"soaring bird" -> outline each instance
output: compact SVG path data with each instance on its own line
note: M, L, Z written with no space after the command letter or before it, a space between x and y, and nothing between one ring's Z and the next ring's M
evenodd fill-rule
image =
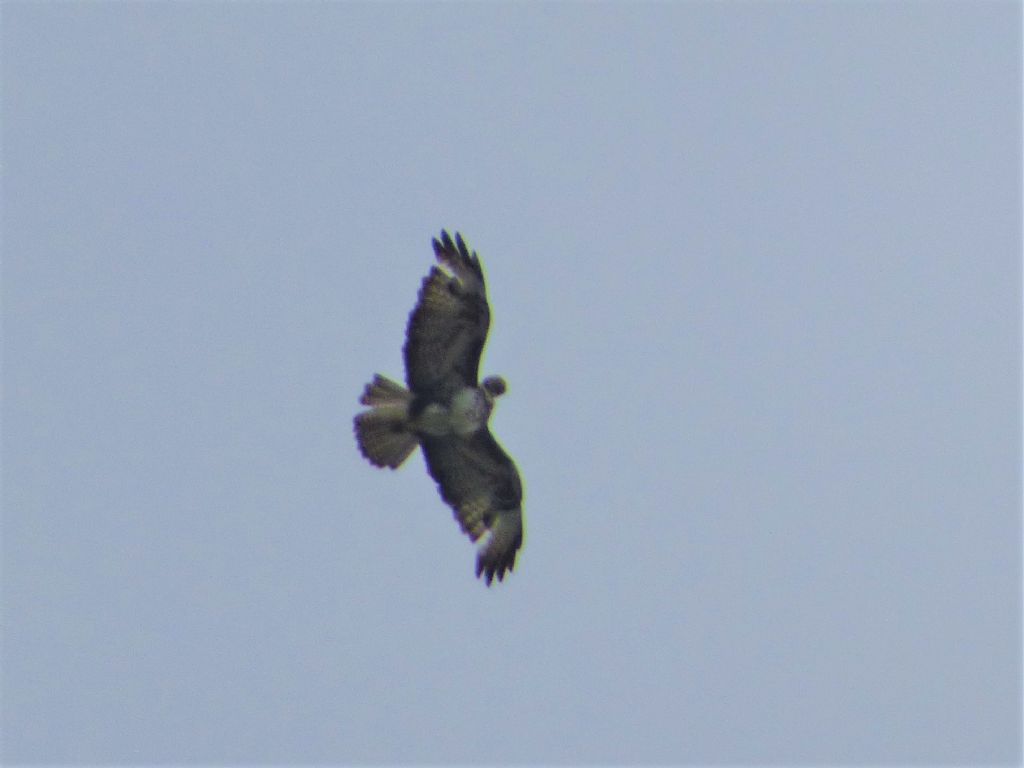
M360 452L376 467L398 468L419 445L423 450L428 472L436 483L441 497L451 508L464 533L477 544L476 575L490 585L495 575L500 582L512 570L523 538L522 485L516 466L487 427L496 398L506 391L505 379L492 375L478 382L478 367L489 328L490 314L483 271L476 252L470 250L458 232L454 240L444 231L432 241L437 262L422 282L417 303L409 317L403 351L408 389L378 373L366 386L359 402L370 408L354 416L354 430Z

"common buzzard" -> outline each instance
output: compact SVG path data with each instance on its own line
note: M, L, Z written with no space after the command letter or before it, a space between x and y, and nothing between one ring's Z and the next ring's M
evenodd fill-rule
M493 375L478 383L478 368L490 321L484 276L476 253L469 250L458 232L453 240L445 230L432 242L438 263L423 280L417 303L409 317L404 352L407 388L379 374L366 386L359 402L371 408L356 415L353 426L360 451L375 466L397 469L418 445L422 446L429 474L436 482L442 499L451 507L463 531L477 544L476 575L484 576L488 585L512 571L523 536L521 479L514 464L489 431L488 422L496 398L507 390L504 379Z

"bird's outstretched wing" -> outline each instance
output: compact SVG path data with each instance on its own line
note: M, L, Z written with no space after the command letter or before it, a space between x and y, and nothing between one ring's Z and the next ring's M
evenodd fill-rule
M521 482L516 466L485 427L467 437L449 436L423 438L421 443L430 475L437 483L441 498L451 506L462 529L478 546L476 576L483 575L489 586L495 576L501 581L506 573L513 569L517 553L523 541L522 496Z
M483 273L476 253L469 250L458 232L454 241L445 230L433 241L435 255L441 266L433 266L423 281L416 306L409 317L404 352L407 384L415 394L429 393L444 400L463 387L477 385L479 361L489 328L490 316Z

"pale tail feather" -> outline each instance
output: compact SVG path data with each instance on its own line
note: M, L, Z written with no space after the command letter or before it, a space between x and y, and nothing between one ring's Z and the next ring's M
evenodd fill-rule
M359 401L365 405L371 406L371 410L358 414L353 421L358 445L361 452L372 464L382 467L398 468L417 446L418 441L415 435L408 430L408 406L411 400L411 393L399 384L378 374L366 387Z
M412 395L405 387L379 374L375 374L374 379L367 384L360 399L361 404L370 406L389 405L406 405L411 401Z

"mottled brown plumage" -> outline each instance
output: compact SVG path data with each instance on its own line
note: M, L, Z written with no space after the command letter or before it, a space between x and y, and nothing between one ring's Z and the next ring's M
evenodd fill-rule
M513 568L523 537L521 482L514 463L496 441L487 426L494 399L505 391L504 380L492 376L478 384L478 368L490 321L485 282L479 259L457 232L454 240L444 231L432 242L439 266L433 266L421 285L417 303L410 315L403 352L408 389L378 374L366 387L359 402L371 408L355 416L356 441L363 455L376 466L397 468L418 445L422 446L429 474L437 483L441 497L452 509L463 531L479 546L476 571L490 585L495 576L500 581Z

